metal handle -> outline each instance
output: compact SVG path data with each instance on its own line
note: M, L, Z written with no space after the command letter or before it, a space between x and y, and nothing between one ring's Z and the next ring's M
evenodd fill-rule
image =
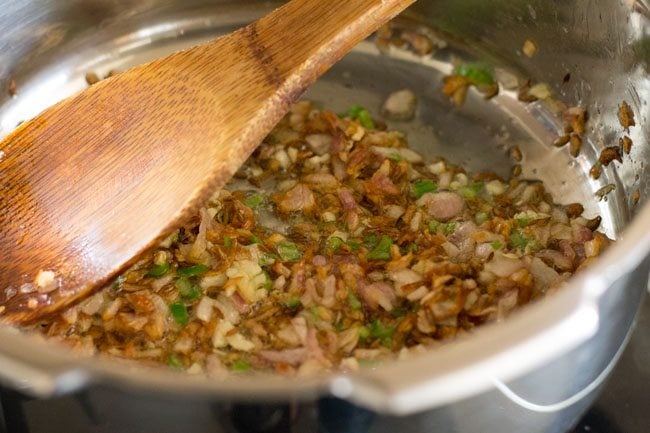
M41 338L26 334L15 329L4 326L0 328L0 344L3 348L0 352L0 383L6 386L29 395L37 397L50 397L56 394L61 394L75 391L88 385L91 380L89 373L71 363L69 358L62 358L63 353L50 345L44 344L34 344L34 340Z

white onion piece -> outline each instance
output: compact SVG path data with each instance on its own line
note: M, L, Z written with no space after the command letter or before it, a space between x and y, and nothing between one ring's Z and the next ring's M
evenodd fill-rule
M202 277L199 284L202 289L207 289L215 287L222 287L228 280L228 276L224 273L218 273L216 274L208 274Z
M511 275L517 271L525 267L524 263L520 259L515 256L498 252L496 252L491 260L485 264L484 270L492 273L499 277L505 278Z
M331 308L335 306L336 304L335 294L336 290L336 277L331 274L322 282L323 291L323 295L321 300L321 304L326 307Z
M446 242L441 245L450 259L454 259L458 257L460 254L460 249L456 246L450 242Z
M405 210L402 206L394 205L387 205L384 209L385 214L389 217L396 220L400 218L405 212Z
M463 210L465 205L464 200L458 194L451 192L441 192L437 193L426 193L416 202L420 206L425 206L430 216L431 216L437 220L445 222L460 214Z
M494 250L491 244L492 243L481 243L483 244L478 244L475 249L475 255L480 258L487 259L493 254Z
M452 175L451 173L447 171L440 174L438 180L438 185L440 189L444 189L449 188L452 179Z
M182 337L177 340L174 345L173 348L174 351L179 353L183 353L185 354L190 352L193 348L193 342L191 338L187 337Z
M205 208L201 208L200 213L201 221L199 227L199 231L193 244L190 252L191 258L198 259L202 258L206 251L207 247L206 233L209 225L210 225L210 218Z
M211 319L213 314L214 302L210 297L204 296L198 304L196 310L196 315L198 319L202 321L208 323Z
M573 265L571 260L569 258L559 251L547 249L540 251L536 254L536 257L551 263L554 267L562 271L569 271L573 269Z
M99 292L94 295L83 302L80 306L81 311L85 314L91 316L95 314L100 310L104 303L104 292Z
M315 153L320 156L325 154L329 152L331 145L333 140L331 135L327 134L310 134L305 137L305 140L311 149Z
M529 271L534 278L535 286L540 289L545 290L554 285L555 281L556 283L561 276L555 270L547 265L539 258L535 257L532 260L528 268Z
M414 92L408 88L391 93L385 101L382 108L382 112L385 117L391 120L396 120L401 121L410 120L414 117L417 105L417 98Z
M248 340L239 333L229 334L225 336L227 343L234 349L246 352L250 352L255 348L255 344Z
M155 279L151 284L151 286L156 292L159 291L166 286L172 283L174 279L174 275L170 274L164 276L160 278Z
M395 292L393 288L390 284L383 282L376 282L371 284L367 284L360 282L358 289L358 294L367 305L372 309L376 309L380 306L387 311L391 311L393 308L393 303L395 300Z
M412 302L416 301L421 299L429 293L429 289L425 286L421 286L412 292L407 295L407 299Z
M291 322L294 330L303 345L306 344L308 331L306 319L303 317L296 317L291 320Z
M412 284L417 282L422 281L422 276L418 273L410 269L402 269L397 271L389 273L389 277L395 284L395 288L398 293L400 293L401 289L404 285Z
M517 306L518 294L518 290L512 290L507 293L499 300L497 308L497 321L502 319Z
M284 363L295 366L299 365L308 359L308 352L306 348L296 348L294 349L289 349L278 351L273 351L265 350L260 352L261 357L271 362L278 363Z
M240 314L237 309L233 301L228 297L223 295L219 295L216 300L213 300L214 306L218 308L223 315L226 320L234 324L239 323L240 319Z

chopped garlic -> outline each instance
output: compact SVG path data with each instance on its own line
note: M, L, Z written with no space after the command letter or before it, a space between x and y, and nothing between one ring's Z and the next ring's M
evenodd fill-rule
M234 334L225 336L226 340L231 347L237 350L248 352L255 348L255 344L245 338L239 333Z
M202 289L207 289L215 287L221 287L228 281L228 277L222 273L216 273L214 274L207 274L203 276L199 284Z
M538 220L544 220L550 218L550 215L533 211L531 210L527 210L523 212L520 212L514 215L514 219L518 219L533 220L531 221Z
M293 147L289 147L287 150L289 158L291 161L291 162L295 163L297 161L298 155L298 149L297 149Z
M280 149L274 154L274 158L277 160L281 167L281 168L286 169L291 165L290 157L284 149Z
M494 180L489 182L485 185L485 186L487 193L493 196L501 195L505 192L506 188L506 187L503 183L498 180Z
M226 340L226 334L234 329L234 326L229 321L225 320L221 320L216 327L212 337L212 343L213 347L217 348L221 348L225 347L229 344Z
M206 323L210 321L212 317L213 313L214 306L214 302L210 297L205 296L201 300L197 306L196 311L196 315L198 319Z
M529 58L532 58L536 53L538 48L534 42L528 39L524 42L522 49L523 53Z
M52 271L47 271L41 270L37 275L34 282L38 288L38 293L48 293L53 291L57 289L58 284L55 278L56 274Z
M454 177L452 182L450 184L450 189L455 190L459 189L468 185L468 177L463 173L457 173Z
M188 374L195 375L199 375L203 373L204 372L202 367L201 365L197 363L193 363L186 371Z
M257 262L250 260L241 260L233 263L231 267L225 272L229 279L225 286L227 294L231 294L237 291L247 302L252 303L259 301L267 296L267 291L262 288L266 282L266 276Z
M439 161L439 162L428 165L427 167L430 172L435 175L439 175L446 171L446 166L444 162L445 161Z

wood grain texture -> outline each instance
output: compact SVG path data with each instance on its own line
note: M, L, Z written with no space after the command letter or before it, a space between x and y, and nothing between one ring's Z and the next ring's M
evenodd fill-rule
M1 322L27 323L78 301L131 265L135 257L155 245L196 211L214 190L223 186L288 109L313 81L369 34L415 0L294 0L257 22L222 38L138 67L101 82L43 112L37 118L22 125L0 144L5 156L0 161L0 318ZM58 288L50 293L22 293L41 270L55 271Z

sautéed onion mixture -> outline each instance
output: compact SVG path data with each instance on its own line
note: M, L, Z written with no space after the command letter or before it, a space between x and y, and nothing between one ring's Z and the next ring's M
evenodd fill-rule
M485 323L499 321L519 307L546 295L603 251L610 241L597 230L601 218L585 219L581 204L556 205L540 182L517 179L505 180L490 172L472 174L439 158L428 160L409 148L405 135L377 123L363 107L355 106L343 115L317 109L310 101L296 104L224 190L215 193L198 215L112 284L90 298L35 326L39 331L88 355L101 354L215 376L250 370L302 376L333 369L349 371L393 357L408 356L464 334Z

